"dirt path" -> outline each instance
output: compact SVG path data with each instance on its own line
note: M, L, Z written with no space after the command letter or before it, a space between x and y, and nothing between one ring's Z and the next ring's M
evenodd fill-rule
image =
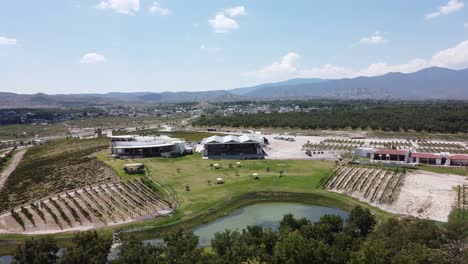
M0 189L1 189L6 181L6 180L13 171L15 170L19 163L22 159L27 150L28 149L21 149L14 155L11 162L7 168L1 173L0 178Z

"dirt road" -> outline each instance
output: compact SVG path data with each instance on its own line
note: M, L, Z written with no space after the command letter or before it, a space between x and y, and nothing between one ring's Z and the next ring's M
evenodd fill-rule
M6 180L10 175L16 168L23 157L27 150L28 149L21 149L14 155L11 162L7 168L1 173L0 178L0 190L2 187Z

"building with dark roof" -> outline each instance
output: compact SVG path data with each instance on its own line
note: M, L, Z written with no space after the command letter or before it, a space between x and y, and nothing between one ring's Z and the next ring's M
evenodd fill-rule
M205 157L214 159L219 158L242 159L260 159L265 157L265 153L263 150L264 141L262 137L260 137L253 135L245 135L239 136L229 135L227 136L214 136L207 138L203 139L202 143L203 147L202 154Z
M459 166L468 166L468 155L458 154L454 154L452 155L448 155L447 160L448 161L450 165Z
M419 153L415 152L410 154L410 162L422 164L435 165L445 165L446 163L446 155L439 153L440 154L430 153Z
M408 150L403 150L383 149L378 149L374 151L372 156L374 160L391 161L401 161L403 162L408 160L408 158L410 151Z

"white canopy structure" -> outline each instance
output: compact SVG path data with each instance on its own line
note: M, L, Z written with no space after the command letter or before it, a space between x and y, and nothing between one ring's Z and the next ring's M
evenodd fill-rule
M264 142L264 138L254 135L248 135L234 136L236 135L219 136L215 135L204 139L201 142L203 146L202 152L204 157L208 158L219 159L260 159L264 158L265 154L263 150Z

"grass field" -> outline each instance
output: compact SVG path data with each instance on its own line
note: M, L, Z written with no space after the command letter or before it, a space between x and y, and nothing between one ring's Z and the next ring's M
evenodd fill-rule
M114 117L106 117L87 119L68 121L67 124L78 127L82 128L97 127L105 128L132 127L138 127L150 125L161 124L169 122L178 123L183 117L170 117L172 118L164 117L153 116L143 117L122 117L116 116Z
M295 161L259 160L251 160L241 161L241 168L236 168L236 161L224 161L202 160L198 154L173 159L157 158L142 159L131 161L144 163L150 176L162 184L171 186L177 193L179 202L185 214L190 215L212 206L216 203L234 196L256 191L299 192L305 192L313 190L320 179L329 174L333 168L334 162ZM106 161L115 171L121 171L124 164L130 162L124 160ZM226 182L221 185L215 185L218 176ZM258 173L261 179L257 180L251 179L252 173ZM209 166L217 162L223 168L215 169ZM279 170L284 170L284 176L279 178ZM234 164L233 168L229 168L229 162ZM190 187L190 191L186 191L186 185ZM235 176L237 169L239 176ZM211 180L211 187L207 182ZM267 173L267 167L271 169Z
M125 163L138 162L145 164L150 176L167 188L174 191L177 195L177 199L180 205L178 221L188 220L210 211L218 205L228 203L235 198L258 192L273 193L294 193L309 194L320 193L325 198L328 193L323 190L317 189L320 181L331 173L334 167L334 162L328 161L282 160L242 160L240 169L235 166L237 161L221 160L204 160L197 154L173 159L155 158L128 160L109 160L104 152L97 156L115 169L122 179L126 180L142 176L130 176L125 174L122 169ZM225 184L215 184L217 177L223 178ZM216 164L222 165L220 169L211 168L210 164ZM260 178L256 180L251 177L252 173L258 173ZM233 163L233 168L229 168L229 163ZM283 177L280 177L280 171L283 171Z
M67 131L65 125L61 124L37 125L21 124L19 125L6 125L0 126L0 140L16 140L14 141L28 140L35 137L37 135L40 137L55 136L61 134L65 134Z

